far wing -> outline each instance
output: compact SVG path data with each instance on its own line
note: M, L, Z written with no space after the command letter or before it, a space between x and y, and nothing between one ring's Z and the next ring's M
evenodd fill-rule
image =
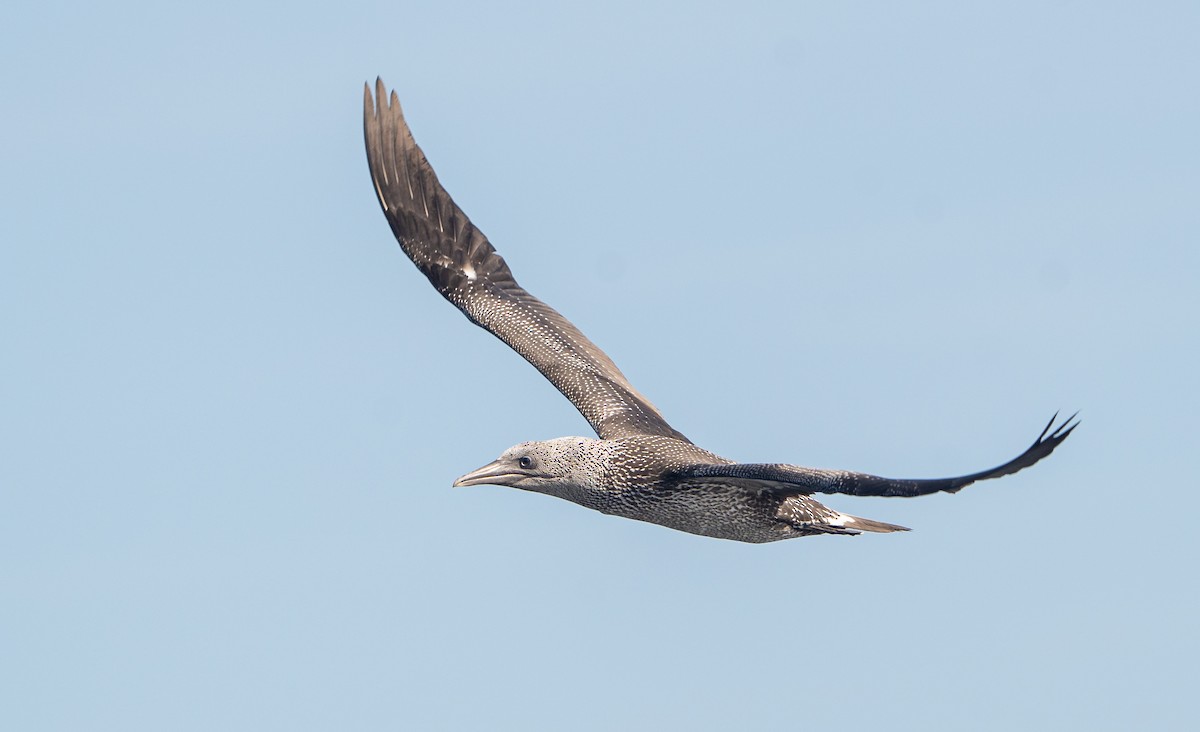
M1050 454L1078 425L1073 415L1051 431L1058 414L1050 421L1037 440L1023 453L1009 462L991 469L963 476L933 479L894 479L848 471L816 469L784 464L717 464L692 466L673 472L670 478L735 483L751 490L774 490L803 494L819 493L867 496L913 497L942 491L953 493L974 482L1013 474L1036 463Z
M406 123L394 90L389 101L382 81L377 79L374 100L369 85L364 89L364 133L371 176L382 208L402 249L439 292L475 323L503 341L538 369L580 411L600 437L607 439L638 435L661 435L687 441L685 437L670 427L655 407L635 390L611 360L564 317L519 286L505 262L442 187Z

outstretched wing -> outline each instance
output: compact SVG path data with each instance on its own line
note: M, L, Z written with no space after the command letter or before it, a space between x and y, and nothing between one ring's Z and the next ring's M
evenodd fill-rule
M671 478L710 479L726 483L735 482L749 489L770 490L804 494L819 493L837 493L865 496L913 497L942 491L953 493L974 482L1008 475L1033 465L1050 454L1079 424L1073 415L1051 431L1057 416L1057 412L1038 438L1027 450L1013 460L992 469L962 476L936 479L893 479L855 472L818 469L782 464L717 464L692 466L672 472Z
M394 90L388 100L384 84L377 78L374 100L369 85L364 88L364 133L371 176L382 208L403 250L440 293L475 323L499 338L536 367L580 411L600 437L608 439L636 435L666 436L686 441L685 437L670 427L655 407L635 390L611 360L564 317L519 286L505 262L441 186L434 171L408 129Z

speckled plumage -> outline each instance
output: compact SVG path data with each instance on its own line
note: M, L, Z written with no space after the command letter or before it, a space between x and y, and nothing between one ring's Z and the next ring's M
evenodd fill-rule
M756 543L822 533L896 532L904 527L841 514L811 498L812 493L915 497L940 491L953 492L972 482L1014 473L1049 455L1079 423L1068 419L1052 430L1054 418L1029 449L1004 465L969 475L942 479L899 480L846 471L823 470L783 464L738 464L697 447L667 423L659 411L629 383L612 361L565 318L520 287L503 259L444 190L408 128L394 91L388 99L383 82L377 79L374 99L368 85L364 92L364 131L371 177L384 212L401 247L436 289L476 324L493 333L533 365L576 406L601 439L570 437L515 445L495 461L460 478L454 485L498 484L556 496L605 513L654 523L695 534Z

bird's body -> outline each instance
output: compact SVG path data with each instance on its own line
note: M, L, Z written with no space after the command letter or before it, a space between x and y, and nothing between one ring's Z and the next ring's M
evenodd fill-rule
M731 478L707 478L689 475L689 471L702 466L736 464L683 440L661 436L634 436L607 440L571 436L514 446L496 461L460 478L455 485L472 485L499 482L561 498L607 514L654 523L695 534L754 543L760 543L819 533L855 533L859 530L894 531L904 528L841 514L800 493L771 490L769 486L746 486ZM521 457L531 462L526 468L520 465Z
M898 480L847 471L822 470L784 464L738 464L698 447L668 424L655 407L633 387L610 359L566 319L519 286L503 259L443 189L406 125L394 91L388 103L383 83L377 80L375 100L368 86L364 96L364 127L369 165L380 203L402 248L437 290L475 323L491 332L531 363L574 404L601 438L567 437L515 445L495 461L460 478L454 485L499 484L556 496L607 514L655 523L693 534L756 543L816 534L901 531L903 527L842 514L812 499L812 493L915 497L940 491L955 492L970 483L1013 473L1049 455L1075 427L1069 418L1052 431L1054 418L1030 448L1004 465L974 474L944 479Z

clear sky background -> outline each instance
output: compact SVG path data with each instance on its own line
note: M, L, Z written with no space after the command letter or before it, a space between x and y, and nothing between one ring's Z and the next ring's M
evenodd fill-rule
M0 726L6 730L651 729L1185 729L1197 724L1200 487L1196 481L1200 298L1200 6L1193 2L637 2L613 3L370 2L269 4L17 2L0 19L0 338ZM836 509L913 527L911 534L810 538L756 547L692 536L504 488L450 489L450 482L519 441L590 432L585 421L531 367L440 299L395 245L370 186L361 137L362 83L379 75L398 90L414 131L450 192L505 256L523 285L575 321L690 439L730 458L858 469L898 477L939 477L989 468L1023 451L1055 410L1082 410L1083 425L1049 460L1019 475L917 500L829 498Z

